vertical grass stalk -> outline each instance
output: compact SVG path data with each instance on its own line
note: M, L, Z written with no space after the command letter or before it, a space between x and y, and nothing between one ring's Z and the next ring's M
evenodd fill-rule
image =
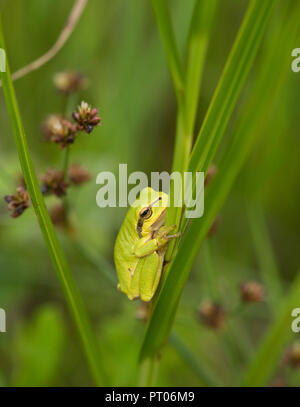
M25 181L39 224L49 255L63 289L65 296L75 323L80 335L92 374L97 385L103 385L105 376L101 363L100 365L99 351L96 339L94 336L79 293L76 286L61 246L58 240L52 223L49 216L33 165L22 124L14 88L11 77L8 61L6 67L6 72L1 73L2 83L5 99L17 147L20 163ZM0 18L0 47L6 49L2 32L1 15Z
M229 152L220 168L221 177L217 176L206 195L206 208L205 215L199 219L194 219L189 229L180 241L179 249L175 258L172 262L166 279L159 294L145 335L140 354L140 360L155 354L165 342L170 333L181 294L198 251L215 217L223 204L244 161L251 148L254 136L253 134L240 132L233 142ZM252 0L250 4L232 50L230 54L223 74L207 114L193 151L189 168L193 172L205 170L213 157L218 144L225 130L243 84L251 67L267 23L276 0L267 0L263 2L256 0Z

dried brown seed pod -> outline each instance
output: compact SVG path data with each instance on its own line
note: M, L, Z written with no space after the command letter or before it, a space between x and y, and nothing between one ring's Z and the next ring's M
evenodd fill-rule
M17 193L13 195L8 195L4 197L4 199L8 204L8 208L11 212L12 210L11 216L14 218L18 217L30 206L29 195L28 191L22 186L17 187Z
M73 119L77 122L77 126L78 130L85 131L83 132L89 133L93 130L95 126L97 126L101 125L101 119L98 115L98 110L89 106L86 102L82 101L80 105L78 106L77 111L72 113Z
M287 349L284 356L284 363L292 367L293 368L298 368L300 365L300 342L298 341L290 345Z
M271 383L270 387L289 387L289 386L285 378L283 377L278 377L274 379Z
M220 220L219 216L217 216L212 223L208 231L207 236L211 237L216 235L218 231L219 228Z
M57 171L53 169L49 169L45 174L40 176L42 183L41 187L43 194L47 195L48 194L53 194L59 197L65 195L67 189L69 185L64 179L64 175L62 171Z
M249 303L261 302L264 298L265 292L263 285L255 281L248 281L241 284L240 289L241 300L244 302Z
M198 309L198 315L203 324L213 329L219 330L222 329L225 325L225 318L226 314L224 309L221 305L214 302L210 300L204 300L200 305Z
M25 189L27 189L24 177L22 173L19 173L18 175L17 173L16 180L17 185L21 186Z
M83 166L79 165L74 165L69 168L68 175L70 182L75 185L80 185L90 180L91 179L91 175L90 174Z
M68 71L59 72L55 74L53 79L55 87L62 93L65 94L69 94L75 92L77 92L83 89L87 86L87 78L81 73L77 71L73 70L66 70Z
M217 173L217 167L212 163L209 167L207 171L205 176L204 185L205 187L211 183L211 182L215 177Z
M54 143L60 144L61 148L64 148L74 142L77 132L77 127L72 123L68 120L60 116L56 115L50 115L43 124L42 129L47 139Z
M51 207L49 211L50 216L52 221L55 226L59 226L63 227L67 226L67 213L65 207L60 203Z
M136 318L138 319L146 322L148 318L149 312L149 303L148 303L141 301L138 307L136 314Z

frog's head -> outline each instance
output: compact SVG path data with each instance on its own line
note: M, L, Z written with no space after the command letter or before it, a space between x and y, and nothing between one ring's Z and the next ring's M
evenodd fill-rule
M138 204L136 207L136 229L138 234L140 238L154 231L159 229L164 223L165 218L166 208L168 204L168 195L163 192L158 192L149 187L142 189L139 197Z

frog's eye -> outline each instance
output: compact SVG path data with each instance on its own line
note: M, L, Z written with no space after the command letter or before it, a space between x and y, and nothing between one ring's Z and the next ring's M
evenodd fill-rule
M152 209L148 207L144 208L140 211L140 216L144 219L149 219L152 215Z

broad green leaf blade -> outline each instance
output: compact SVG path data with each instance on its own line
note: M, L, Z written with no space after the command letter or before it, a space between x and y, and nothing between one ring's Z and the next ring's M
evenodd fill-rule
M185 87L185 106L187 126L187 132L190 136L192 138L198 103L200 85L202 80L202 76L211 30L213 20L218 2L218 0L202 1L204 0L197 0L194 7L188 39L187 46L187 61Z
M185 79L183 70L173 29L169 11L167 4L165 0L151 0L152 5L155 15L156 20L161 36L168 64L172 79L177 101L177 118L176 127L175 150L173 160L173 170L184 171L187 166L191 147L191 138L186 130L185 105L184 95ZM166 224L175 224L179 225L180 217L180 210L172 205L169 209L167 217ZM172 251L173 243L172 243L166 256L167 259ZM172 203L173 196L171 192L170 199ZM171 191L174 189L171 186Z
M178 303L190 271L200 247L214 219L225 200L250 148L253 134L248 133L248 138L241 137L232 149L228 157L231 164L229 167L226 159L220 167L220 173L222 173L222 177L217 177L206 194L206 209L204 217L193 221L189 229L181 241L177 255L172 263L164 285L159 295L151 318L148 325L140 355L141 359L154 355L167 339L171 329Z
M192 144L194 125L196 116L199 92L205 60L213 18L218 0L205 1L197 0L193 12L187 44L187 65L184 80L184 96L183 105L179 107L177 122L174 155L172 171L186 171ZM171 61L169 61L169 66L171 65Z
M202 242L206 235L210 226L225 200L237 175L238 174L249 151L256 133L247 131L253 117L246 116L239 129L229 152L221 163L218 176L208 190L205 197L205 215L199 219L194 219L188 231L182 238L178 252L170 267L167 277L158 298L147 328L140 355L141 359L154 355L166 340L170 332L178 303L191 268ZM239 43L241 42L246 50L246 54L252 55L253 49L257 49L266 25L266 21L271 12L274 1L263 2L252 1L243 23L236 42L234 48L243 54L244 50ZM232 52L225 68L234 76L235 68L237 64L238 77L245 77L244 71L249 72L249 64L243 64L243 69L238 70L239 58L232 56L236 52ZM222 112L222 108L219 104L220 100L214 98L208 116L210 111ZM250 48L244 33L248 33L252 29L256 31L256 41L250 40ZM229 103L225 98L224 102L226 106L230 105L232 111L234 103ZM241 86L241 82L235 92L235 102ZM219 87L223 88L224 74ZM195 170L198 170L199 163L195 164ZM249 61L250 66L253 60L254 54ZM259 26L253 23L259 21ZM269 3L266 11L265 4ZM230 114L227 110L228 120ZM239 83L234 77L234 82ZM217 102L217 108L213 107Z
M191 21L187 43L187 64L184 83L184 101L183 106L179 106L177 118L175 144L172 171L179 171L182 173L187 170L194 134L194 126L197 110L199 95L199 91L202 79L202 76L212 23L218 0L205 1L196 0ZM169 225L175 224L180 228L182 208L171 205L167 211L166 224ZM166 260L171 260L175 241L171 241L168 247L166 255ZM173 202L174 187L171 183L170 194L170 202Z
M273 7L277 0L251 0L243 22L229 56L221 78L218 85L194 146L189 166L189 171L206 171L215 154L217 147L225 130L237 100L239 94L251 67Z
M33 165L22 124L13 84L11 78L9 66L7 61L6 68L6 72L1 73L2 83L5 99L17 147L20 162L23 174L38 221L45 242L52 262L62 287L71 312L80 335L94 379L98 385L103 384L104 373L100 363L97 344L90 326L81 298L74 281L61 246L58 240L52 223L49 216ZM0 48L6 49L2 32L1 17L0 15Z
M272 255L273 254L267 252L271 249L267 247L267 251L264 255L272 257L266 260L266 271L269 275L264 277L269 279L271 274L273 278L267 285L267 289L272 297L273 315L274 320L264 336L261 344L258 349L247 370L242 385L249 386L267 386L272 376L278 365L279 359L284 346L292 336L293 333L291 328L292 318L291 313L293 309L299 307L300 289L300 274L298 273L291 287L290 293L286 299L281 300L280 287L277 287L276 275L273 275L274 271L269 270L277 266L273 264ZM286 55L286 49L292 49L300 34L299 19L300 5L298 4L294 8L293 18L289 20L289 24L284 23L284 30L278 30L279 32L270 39L274 42L274 54L268 65L272 67L272 71L269 76L265 75L264 86L265 92L271 94L273 99L276 94L268 81L272 82L276 82L277 87L282 87L284 83L284 78L287 72L290 72L290 64L287 60L283 66L282 63ZM274 290L274 281L275 279L276 285ZM270 81L270 76L272 76L272 80Z
M177 99L179 105L183 95L184 82L184 78L183 71L175 38L172 26L168 8L165 0L151 0L157 23L161 34L162 40L170 70Z

